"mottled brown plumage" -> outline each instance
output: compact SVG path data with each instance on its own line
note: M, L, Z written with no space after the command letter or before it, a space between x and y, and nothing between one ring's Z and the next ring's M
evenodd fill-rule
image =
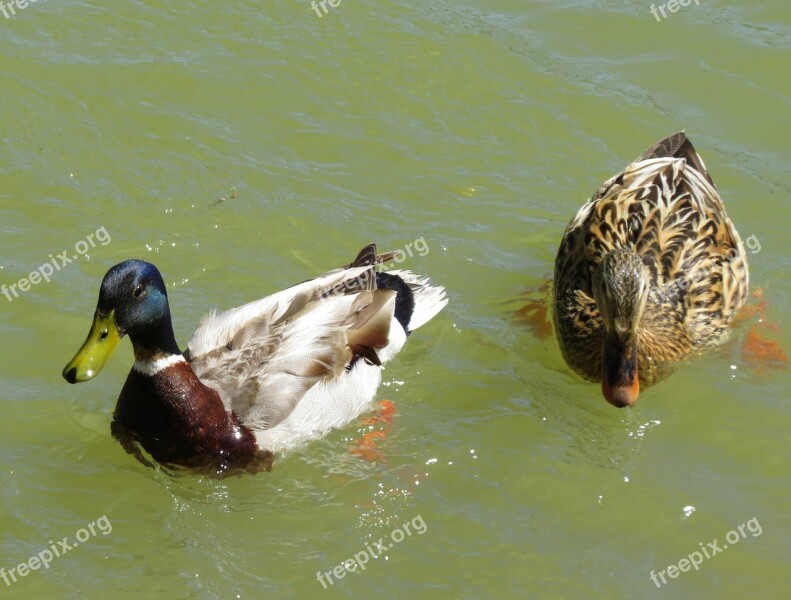
M567 226L557 255L554 278L554 323L562 353L568 365L586 380L603 382L604 397L617 406L633 404L639 390L637 378L629 375L630 368L639 374L639 385L648 386L668 375L670 366L694 353L723 342L736 310L745 302L749 278L744 246L700 157L682 131L655 144L622 171L604 183Z

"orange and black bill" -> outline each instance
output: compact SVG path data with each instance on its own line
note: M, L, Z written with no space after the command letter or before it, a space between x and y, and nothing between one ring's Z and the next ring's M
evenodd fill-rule
M608 402L619 408L633 405L638 397L640 389L637 355L637 346L635 340L629 340L625 342L615 333L608 333L604 343L602 366L602 393Z

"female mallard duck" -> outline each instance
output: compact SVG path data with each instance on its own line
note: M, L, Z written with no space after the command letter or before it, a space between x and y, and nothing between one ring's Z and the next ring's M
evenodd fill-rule
M98 373L123 336L129 334L136 359L120 395L114 414L113 432L131 452L139 453L135 441L161 463L217 470L267 467L274 453L344 425L369 408L381 378L381 365L400 351L410 332L429 321L448 303L444 289L408 271L376 272L376 264L394 258L394 253L377 256L374 244L364 247L353 263L265 298L221 313L212 312L202 320L182 354L175 341L165 285L155 265L139 260L128 260L110 268L103 280L92 327L84 345L62 372L68 383L88 381Z
M659 142L614 177L605 182L568 225L557 253L554 278L554 323L563 357L571 368L589 381L601 381L603 396L618 408L634 404L641 386L651 385L669 373L669 366L696 352L723 342L736 310L744 304L748 287L748 268L743 244L699 155L682 131Z

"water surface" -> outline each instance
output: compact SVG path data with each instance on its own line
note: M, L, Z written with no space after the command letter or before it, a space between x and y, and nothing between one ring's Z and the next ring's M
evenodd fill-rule
M634 410L615 410L564 366L555 341L513 317L552 272L555 251L567 221L600 183L661 137L685 128L705 160L742 235L760 241L749 257L753 289L763 290L762 336L791 349L786 321L791 291L788 233L791 7L780 0L752 5L705 0L656 21L647 2L619 0L376 2L345 0L319 18L306 0L105 3L55 0L31 4L0 24L0 284L10 285L103 227L111 238L10 302L0 295L0 525L0 566L9 569L105 515L113 526L10 586L0 583L3 598L251 598L272 597L503 598L782 597L789 592L789 371L746 358L741 350L759 315L741 325L727 347L681 366L669 380L643 393ZM98 379L80 386L66 386L59 373L87 333L103 273L130 256L155 262L167 280L178 341L183 344L207 309L239 305L349 261L369 240L392 250L423 238L430 251L410 257L408 266L447 287L452 302L387 368L378 398L395 404L393 422L361 420L277 461L273 473L220 480L148 469L131 459L109 434L112 410L133 356L125 342ZM648 574L663 569L755 517L762 529L657 589ZM426 527L325 589L316 577L419 517ZM370 427L383 432L378 463L350 452Z

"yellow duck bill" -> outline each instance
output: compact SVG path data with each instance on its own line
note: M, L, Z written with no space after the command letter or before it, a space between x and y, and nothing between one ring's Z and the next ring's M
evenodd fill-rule
M85 382L96 376L102 369L120 341L121 335L114 321L114 310L103 317L97 310L90 331L83 345L71 361L63 369L62 376L70 383Z

